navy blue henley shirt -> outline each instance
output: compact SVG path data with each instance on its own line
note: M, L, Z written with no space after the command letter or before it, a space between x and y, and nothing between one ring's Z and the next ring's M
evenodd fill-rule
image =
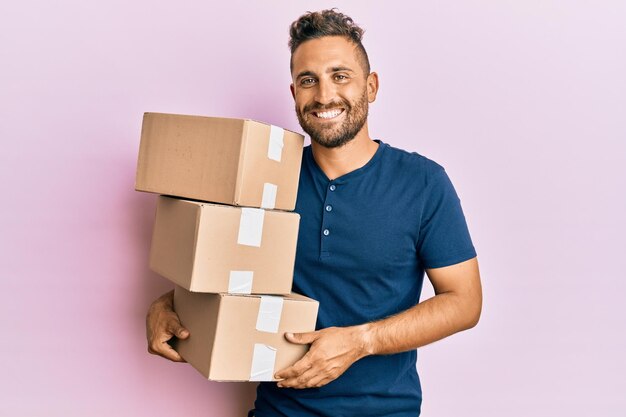
M378 140L379 147L371 160L363 167L330 181L313 159L311 146L305 146L295 211L301 216L296 258L293 290L320 302L317 329L333 326L350 326L384 318L412 307L419 301L425 268L438 268L462 262L476 256L458 197L444 169L428 158L395 148ZM355 416L416 417L420 413L422 394L416 367L417 351L370 356L356 362L339 378L322 387L301 390L277 387L275 382L260 382L255 405L257 417L287 416L292 417L344 417Z

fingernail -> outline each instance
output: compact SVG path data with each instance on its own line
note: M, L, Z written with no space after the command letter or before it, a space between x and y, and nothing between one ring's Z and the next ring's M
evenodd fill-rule
M278 383L277 386L282 388L284 386L282 384Z
M288 332L284 334L288 337L293 337L293 333L289 332Z

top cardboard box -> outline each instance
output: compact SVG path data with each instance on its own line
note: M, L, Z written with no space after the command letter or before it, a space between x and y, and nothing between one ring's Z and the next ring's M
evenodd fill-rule
M273 209L294 210L297 193L304 140L302 135L271 125L251 120L152 113L144 113L135 187L135 190L240 206Z

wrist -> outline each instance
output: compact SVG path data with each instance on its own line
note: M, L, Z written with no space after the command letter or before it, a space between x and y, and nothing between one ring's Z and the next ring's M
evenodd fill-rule
M158 310L166 309L173 310L173 300L174 292L173 290L169 292L164 294L155 300L152 304L150 308L154 310L155 309L160 309Z
M376 353L374 340L373 327L372 323L366 323L361 325L355 326L357 333L359 342L360 350L360 358L372 355Z

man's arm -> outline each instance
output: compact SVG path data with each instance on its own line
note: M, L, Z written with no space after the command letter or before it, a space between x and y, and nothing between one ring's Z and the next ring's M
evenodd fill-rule
M276 373L276 379L284 379L277 384L282 387L301 388L320 387L334 380L356 361L368 355L391 354L415 349L476 325L479 319L482 307L482 293L477 258L446 267L425 270L437 295L400 313L378 321L350 327L333 327L313 332L296 334L286 334L286 338L291 342L301 344L311 344L309 352L300 360L292 366Z
M174 336L180 339L185 339L189 337L189 331L181 325L178 315L173 311L173 300L174 290L164 294L152 303L146 317L146 333L148 344L148 351L153 354L158 355L176 362L186 362L167 342Z

